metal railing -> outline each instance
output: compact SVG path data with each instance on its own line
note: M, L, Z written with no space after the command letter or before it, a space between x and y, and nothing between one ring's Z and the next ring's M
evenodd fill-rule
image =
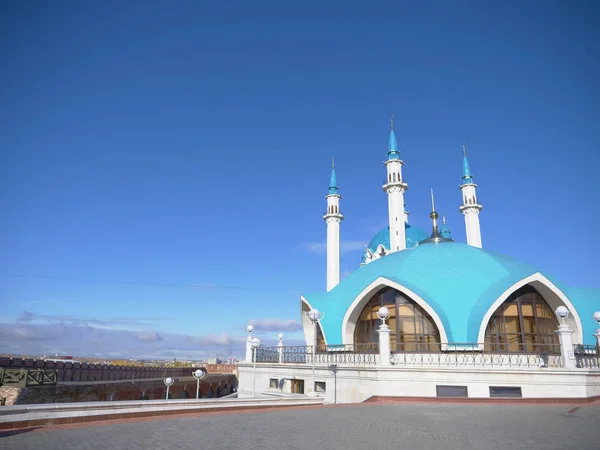
M563 367L559 344L517 344L509 348L494 346L488 344L462 343L443 344L439 343L412 343L401 346L394 346L391 356L392 365L404 367L436 366L441 367L534 368L554 368ZM314 365L376 365L379 361L379 347L377 343L353 345L320 345L315 348ZM313 364L312 346L285 346L281 348L275 347L262 347L256 350L256 363L286 363ZM591 351L592 347L581 346L580 352L575 352L579 367L600 367L599 355Z
M592 345L576 345L574 349L574 354L576 362L576 367L581 368L600 368L600 348L596 346Z
M314 363L317 364L375 365L378 354L378 346L370 344L362 344L360 345L320 345L315 348ZM286 363L313 364L313 346L286 346L281 349L281 362ZM278 363L280 360L280 348L276 347L261 347L256 350L256 363Z

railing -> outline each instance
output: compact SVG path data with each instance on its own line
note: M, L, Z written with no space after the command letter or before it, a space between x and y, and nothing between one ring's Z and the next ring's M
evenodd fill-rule
M320 345L315 348L314 363L317 364L375 365L378 352L378 346L370 344L363 344L359 345L330 345L328 346ZM277 347L261 347L256 350L256 363L278 363L280 360L280 350L281 352L281 363L313 364L313 346L286 346L281 349Z
M596 346L590 345L576 345L574 349L574 353L576 362L576 367L581 368L600 368L600 348Z
M536 368L554 368L563 367L559 344L529 344L508 349L499 347L494 347L487 344L461 343L444 344L436 343L414 343L404 345L399 348L394 346L394 350L391 355L391 364L395 366L408 367L434 366L441 367ZM352 345L321 345L316 347L314 358L315 365L376 365L379 361L379 347L377 343ZM256 363L290 363L313 364L312 346L264 347L256 349ZM587 349L576 354L581 367L600 367L598 355Z
M23 387L56 385L58 370L30 369L22 369L0 368L0 386L6 385Z

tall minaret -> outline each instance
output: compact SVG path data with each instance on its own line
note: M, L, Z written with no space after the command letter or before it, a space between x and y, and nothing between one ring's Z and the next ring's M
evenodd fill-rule
M404 192L407 190L408 184L402 181L402 168L403 162L401 159L398 151L392 116L389 143L388 159L384 162L387 169L387 183L383 185L383 189L388 195L389 231L390 229L390 253L405 249L406 248L405 225Z
M483 206L477 202L476 193L477 185L474 183L468 162L466 152L466 146L463 145L463 169L462 184L459 186L462 192L463 200L459 210L465 217L465 221L467 244L475 247L482 248L482 244L479 217L479 213Z
M332 169L328 194L326 197L327 201L327 212L323 217L327 224L327 291L331 290L340 282L340 224L343 219L343 215L339 212L339 201L341 197L338 193L338 189L336 179L334 161L332 158Z

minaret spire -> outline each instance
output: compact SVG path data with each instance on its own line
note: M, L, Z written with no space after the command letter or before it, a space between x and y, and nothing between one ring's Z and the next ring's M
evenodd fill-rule
M402 170L403 162L400 158L394 129L393 114L390 120L390 132L388 153L387 154L388 158L385 164L387 171L387 182L383 185L383 189L388 195L388 210L389 220L390 246L389 253L406 249L406 228L405 224L408 214L405 215L404 194L408 187L402 178Z
M333 157L332 159L332 169L330 179L329 190L329 194L337 194L338 192L337 182L336 178L335 167L335 161Z
M327 211L323 217L327 225L327 292L332 289L340 282L340 224L343 219L343 215L339 212L339 202L341 197L338 192L338 189L335 170L335 162L332 157L332 168L327 198Z
M458 210L464 215L467 241L467 244L475 247L482 248L480 224L479 219L479 213L483 206L477 202L476 191L477 186L474 182L473 178L467 158L466 150L466 146L463 144L463 167L462 184L459 186L462 192L463 202Z

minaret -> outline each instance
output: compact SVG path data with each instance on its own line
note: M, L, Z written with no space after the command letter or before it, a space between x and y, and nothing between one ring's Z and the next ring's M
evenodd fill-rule
M482 244L479 217L479 213L483 206L477 202L476 193L477 185L474 183L468 162L466 152L466 146L463 144L463 170L462 183L460 186L462 193L463 201L459 211L464 215L465 221L467 244L475 247L482 248Z
M388 195L389 230L390 232L390 246L389 253L395 252L406 248L405 226L405 222L404 193L408 187L407 183L402 181L402 168L403 162L400 158L395 134L392 115L389 143L388 159L384 162L387 169L387 183L383 185L383 189Z
M327 224L327 291L331 290L340 282L340 224L343 219L343 215L339 211L339 201L341 197L338 193L338 189L336 179L334 161L332 158L332 169L328 194L326 197L327 201L327 212L323 217Z

